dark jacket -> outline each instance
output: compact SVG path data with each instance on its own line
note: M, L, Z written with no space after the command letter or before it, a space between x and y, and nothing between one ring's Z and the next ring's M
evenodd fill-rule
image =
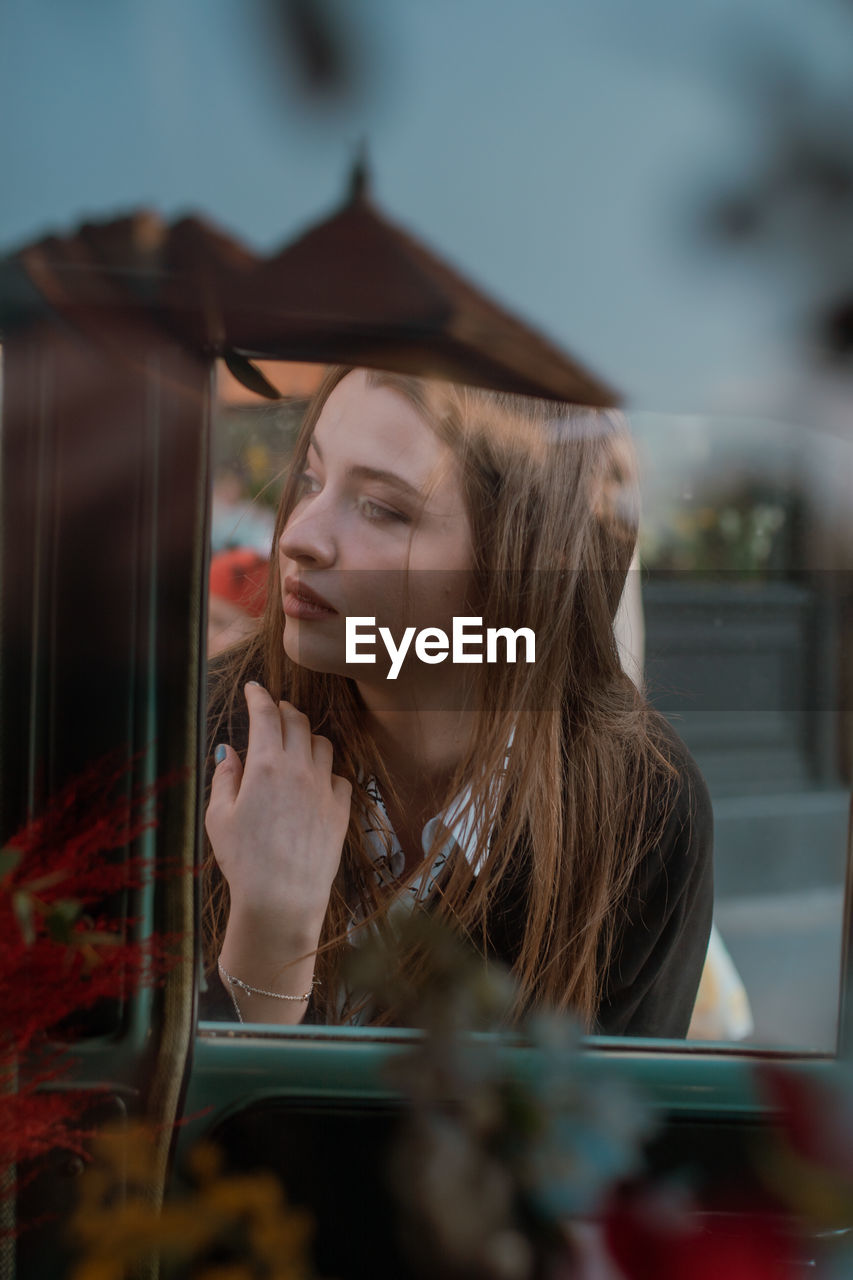
M683 741L667 726L670 760L678 775L669 816L659 843L651 848L640 865L625 903L620 908L613 951L605 974L602 999L593 1028L598 1035L679 1038L686 1036L706 955L713 915L713 813L706 783ZM526 898L522 877L498 900L490 935L493 954L511 967L518 953L524 930Z

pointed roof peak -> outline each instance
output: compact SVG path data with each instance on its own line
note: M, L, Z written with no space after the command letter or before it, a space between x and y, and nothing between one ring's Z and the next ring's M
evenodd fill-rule
M349 194L348 205L368 202L371 194L371 176L368 157L367 139L362 139L356 150L349 178Z

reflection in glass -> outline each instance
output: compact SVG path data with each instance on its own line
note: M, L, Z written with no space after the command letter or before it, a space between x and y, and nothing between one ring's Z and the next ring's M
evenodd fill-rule
M632 422L642 462L644 607L647 636L646 675L650 696L677 728L700 765L714 797L716 920L748 991L755 1025L750 1040L832 1052L836 1041L849 792L849 701L844 659L850 641L851 551L849 532L839 518L853 463L850 445L815 431L776 422L637 414Z
M807 675L796 706L773 703L774 691L794 699L788 675L810 670L815 624L813 589L804 585L808 503L786 482L785 441L779 432L748 467L742 425L730 433L738 457L706 423L641 416L634 425L642 460L642 578L632 557L638 510L633 450L617 415L527 402L377 375L351 375L314 422L315 448L298 435L308 399L323 374L312 366L264 366L285 397L274 405L232 394L222 410L215 454L218 507L229 493L231 530L215 517L213 549L270 546L276 501L283 487L288 518L279 518L268 617L245 628L278 631L276 658L251 643L213 664L211 740L246 754L245 678L279 688L289 665L289 697L335 745L334 772L348 779L356 797L340 871L330 865L321 942L295 933L289 954L262 963L245 942L229 946L225 931L227 888L211 862L207 954L212 993L204 1015L281 1022L309 1020L389 1021L394 1011L348 999L339 958L415 898L455 922L482 951L511 962L522 979L520 1006L542 1000L579 1009L594 1029L620 1034L682 1036L687 1028L711 923L702 778L622 674L624 668L641 687L645 624L647 692L691 749L711 787L718 834L716 932L691 1034L716 1038L751 1038L821 1049L834 1043L844 850L842 764L826 747L839 706L828 688L811 719ZM452 621L461 615L536 634L536 663L498 670L452 663ZM793 902L810 876L816 879L797 927L814 918L815 946L798 979L800 1013L777 998L771 977ZM373 667L348 664L340 640L322 636L324 603L377 620ZM412 627L411 651L389 682L394 657L377 634L384 618L395 647ZM406 758L406 739L415 717L442 730L423 734L418 769ZM246 987L312 999L302 1004L253 995ZM263 910L243 897L243 914L266 927ZM335 397L361 377L361 402ZM376 394L397 406L384 428ZM288 480L285 463L295 443L298 465ZM822 1013L809 993L821 989Z

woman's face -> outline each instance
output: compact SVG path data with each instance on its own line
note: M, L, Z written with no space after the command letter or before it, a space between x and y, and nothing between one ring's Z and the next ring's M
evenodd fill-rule
M300 496L279 541L285 652L297 663L310 669L349 675L362 682L386 681L390 660L377 628L387 626L398 645L405 626L440 628L450 636L453 616L469 614L473 563L471 532L456 458L405 397L390 387L371 385L364 370L348 373L329 395L317 422L307 457ZM363 649L376 654L376 665L346 664L346 617L374 617L375 646ZM447 662L438 667L419 662L412 644L397 680L398 686L415 679L437 680Z

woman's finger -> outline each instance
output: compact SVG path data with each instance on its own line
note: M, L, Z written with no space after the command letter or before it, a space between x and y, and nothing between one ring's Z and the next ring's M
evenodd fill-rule
M301 752L309 761L312 753L312 738L310 724L308 718L289 702L283 701L278 704L280 718L282 739L285 750Z
M350 804L352 795L352 785L349 780L333 773L331 776L331 785L334 798L342 804Z
M243 772L242 764L238 755L231 747L225 744L218 744L214 754L216 766L212 775L208 813L213 809L214 813L233 805L238 795Z
M331 773L333 761L333 747L329 739L321 735L311 735L311 749L314 763Z
M283 747L282 724L277 705L265 689L255 682L250 682L245 685L244 693L249 714L249 737L246 763L248 768L254 762L277 760Z

